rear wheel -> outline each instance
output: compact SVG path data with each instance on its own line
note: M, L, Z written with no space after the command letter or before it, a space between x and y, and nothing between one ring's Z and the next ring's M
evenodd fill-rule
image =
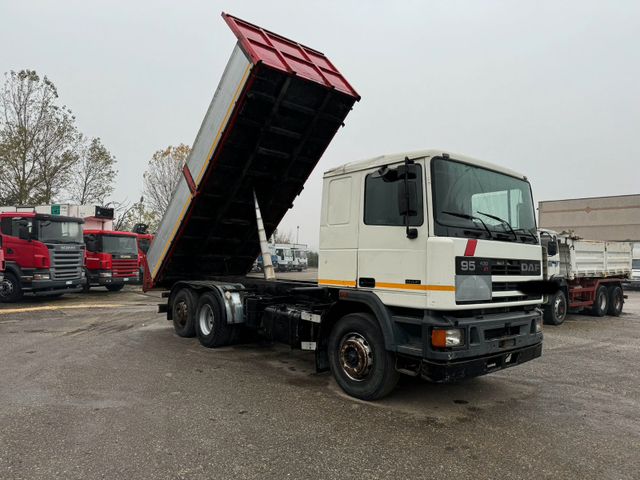
M567 312L567 300L564 291L560 290L549 297L548 303L544 306L544 324L557 325L562 324L565 320Z
M607 314L613 316L620 316L622 312L624 303L624 296L622 288L617 285L609 288L609 303L608 307Z
M197 298L195 292L188 288L183 288L176 293L172 303L172 318L174 329L177 335L183 337L191 337L195 336L195 322L197 303Z
M115 285L106 285L106 289L111 292L116 292L120 291L124 288L124 284L119 284Z
M0 284L0 301L5 302L16 302L22 299L23 295L22 287L19 278L14 274L10 272L5 272L3 281Z
M376 400L388 395L395 387L399 378L399 374L395 368L395 358L393 354L385 349L383 336L377 321L370 313L354 313L345 316L337 322L330 335L328 344L330 365L334 377L341 388L348 394L354 397L365 400Z
M609 297L607 289L605 286L600 286L596 291L594 303L591 309L591 313L596 316L601 317L607 313L609 304Z
M233 325L227 324L226 317L223 313L223 309L220 301L215 293L211 292L207 292L202 295L198 303L196 322L196 334L201 344L208 348L214 348L228 345L233 342L235 335L235 329Z

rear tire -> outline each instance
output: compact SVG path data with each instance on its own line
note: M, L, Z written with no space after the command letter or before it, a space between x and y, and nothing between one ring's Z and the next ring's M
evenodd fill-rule
M0 284L0 302L4 302L11 303L20 301L23 297L23 293L21 283L18 277L14 273L10 272L5 272L4 276L4 280Z
M120 291L124 288L124 284L119 284L115 285L106 285L106 289L111 292L116 292Z
M617 285L610 288L609 295L609 303L608 307L607 314L613 316L620 316L622 312L624 303L624 296L622 288Z
M605 286L600 286L596 291L594 302L591 311L592 315L602 317L607 313L609 304L609 297L607 289Z
M190 288L181 288L176 294L172 302L172 318L174 330L178 336L188 338L196 336L195 327L195 322L197 303L197 296Z
M364 400L377 400L389 394L395 387L399 379L399 374L395 368L395 356L385 348L383 335L377 322L373 315L366 313L353 313L342 317L333 328L329 337L328 346L329 361L332 373L338 384L348 395Z
M567 312L567 300L564 291L560 290L549 297L548 303L544 307L544 323L550 325L561 325L565 321Z
M213 292L207 292L202 295L198 303L196 319L195 318L196 334L198 339L203 346L209 348L215 348L228 345L233 342L235 335L235 330L234 326L228 324L220 301L217 295Z

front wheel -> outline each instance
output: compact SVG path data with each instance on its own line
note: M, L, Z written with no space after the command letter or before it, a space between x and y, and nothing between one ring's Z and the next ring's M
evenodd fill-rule
M22 287L19 278L14 274L10 272L4 273L4 278L2 282L0 282L0 302L17 302L22 299L23 295Z
M567 300L564 291L561 290L550 296L548 302L544 308L544 323L552 325L560 325L565 321L567 312Z
M605 286L600 286L596 291L594 302L591 311L592 314L599 317L602 317L606 314L609 307L609 297L607 289Z
M124 288L124 284L118 284L114 285L106 285L106 289L111 292L116 292L120 291Z
M341 388L349 395L364 400L377 400L389 394L395 387L399 379L399 375L395 368L395 358L393 354L385 349L384 340L381 330L376 320L370 313L355 313L346 315L339 320L331 332L328 343L330 366L334 377Z
M619 286L615 286L610 289L609 296L609 304L607 314L613 316L620 316L622 312L624 303L624 296L622 288Z

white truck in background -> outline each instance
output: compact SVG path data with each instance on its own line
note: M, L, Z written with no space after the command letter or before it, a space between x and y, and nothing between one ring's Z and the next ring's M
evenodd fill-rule
M585 240L568 233L558 233L552 230L540 229L539 234L544 250L543 272L546 280L554 281L560 288L554 293L547 296L544 306L544 319L546 324L559 325L564 322L568 311L588 310L592 314L600 317L606 315L619 316L623 309L624 301L623 284L631 278L632 262L632 245L628 242L620 242Z
M640 243L635 243L633 246L632 267L632 271L631 276L627 282L625 282L625 286L635 289L640 288Z

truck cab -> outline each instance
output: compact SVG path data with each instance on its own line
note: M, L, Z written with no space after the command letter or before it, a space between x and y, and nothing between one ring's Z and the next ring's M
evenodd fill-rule
M82 239L82 220L78 218L18 211L0 213L0 228L5 264L5 273L0 288L0 297L2 301L14 302L20 300L25 292L41 296L55 296L66 293L81 291L86 280L83 269L84 246Z
M84 230L84 241L86 246L85 267L88 281L86 289L95 286L104 286L110 291L120 291L127 283L137 283L139 279L139 255L137 233L103 230Z
M541 312L537 307L543 299L533 286L542 279L542 252L537 235L531 189L527 178L510 170L463 156L434 151L420 151L380 157L339 167L325 173L321 219L318 284L344 289L344 298L360 298L386 317L390 337L386 341L387 347L403 357L426 378L440 380L485 373L527 361L540 355L542 345Z
M139 279L138 283L142 283L143 278L144 274L144 266L146 259L146 255L153 240L154 236L153 234L145 233L136 233L137 242L138 250L138 261Z

